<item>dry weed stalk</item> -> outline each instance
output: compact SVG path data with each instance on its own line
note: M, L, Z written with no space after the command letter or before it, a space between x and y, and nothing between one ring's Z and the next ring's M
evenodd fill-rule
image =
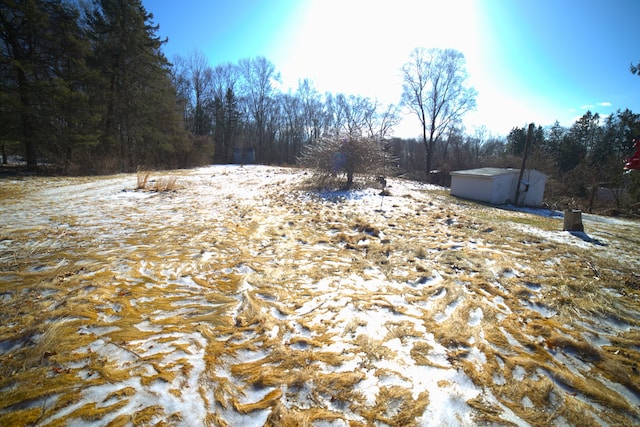
M137 173L137 184L136 189L139 190L146 190L147 188L147 184L151 175L151 173L147 171L141 170L139 169Z
M169 177L165 177L159 178L155 181L155 185L153 187L153 191L160 192L171 192L176 191L177 187L176 185L177 181L177 177L173 176Z
M161 177L155 179L151 179L151 172L139 169L137 173L137 179L136 190L159 192L172 192L177 190L177 176Z

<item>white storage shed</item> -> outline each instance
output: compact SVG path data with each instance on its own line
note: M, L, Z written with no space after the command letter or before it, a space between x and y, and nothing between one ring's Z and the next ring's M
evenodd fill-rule
M516 204L515 200L520 170L509 168L481 168L477 169L451 171L451 195L498 205L505 204ZM532 169L526 169L523 174L522 180L520 184L519 205L536 207L542 205L547 175Z

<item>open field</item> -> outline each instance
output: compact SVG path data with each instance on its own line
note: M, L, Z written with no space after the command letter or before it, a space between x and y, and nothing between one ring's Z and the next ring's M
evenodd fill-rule
M640 425L640 222L584 215L585 235L562 232L562 217L554 212L504 210L453 198L442 188L390 178L388 197L381 197L377 188L344 193L316 193L304 190L305 171L261 166L219 166L153 175L148 180L167 180L175 191L136 191L136 175L90 178L26 178L2 180L0 195L0 425L77 426L177 425L246 426L576 425Z

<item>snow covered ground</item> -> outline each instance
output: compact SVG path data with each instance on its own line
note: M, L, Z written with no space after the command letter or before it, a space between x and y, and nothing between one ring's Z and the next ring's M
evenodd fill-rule
M390 196L381 197L378 189L321 193L305 190L306 171L262 166L217 166L192 170L152 174L151 178L176 177L176 192L135 191L137 175L90 178L40 178L4 179L0 194L0 425L225 425L232 426L293 425L335 426L382 425L631 425L640 423L640 292L640 222L584 215L585 234L563 232L560 212L500 209L453 198L442 188L396 179L389 180Z

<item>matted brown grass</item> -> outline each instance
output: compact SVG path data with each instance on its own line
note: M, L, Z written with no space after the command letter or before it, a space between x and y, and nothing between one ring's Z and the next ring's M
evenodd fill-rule
M352 425L430 425L442 421L460 424L529 425L631 425L640 423L639 271L640 225L631 221L584 219L591 242L561 231L561 219L524 212L503 210L451 198L442 190L390 178L384 200L370 193L311 193L302 187L304 172L284 168L206 168L170 176L172 183L155 182L165 190L147 192L121 191L152 184L149 175L123 176L94 179L31 178L2 184L0 212L5 219L0 237L0 425L58 425L92 423L99 425L236 425L248 422L282 426L333 422ZM437 419L442 401L449 402L452 419Z

